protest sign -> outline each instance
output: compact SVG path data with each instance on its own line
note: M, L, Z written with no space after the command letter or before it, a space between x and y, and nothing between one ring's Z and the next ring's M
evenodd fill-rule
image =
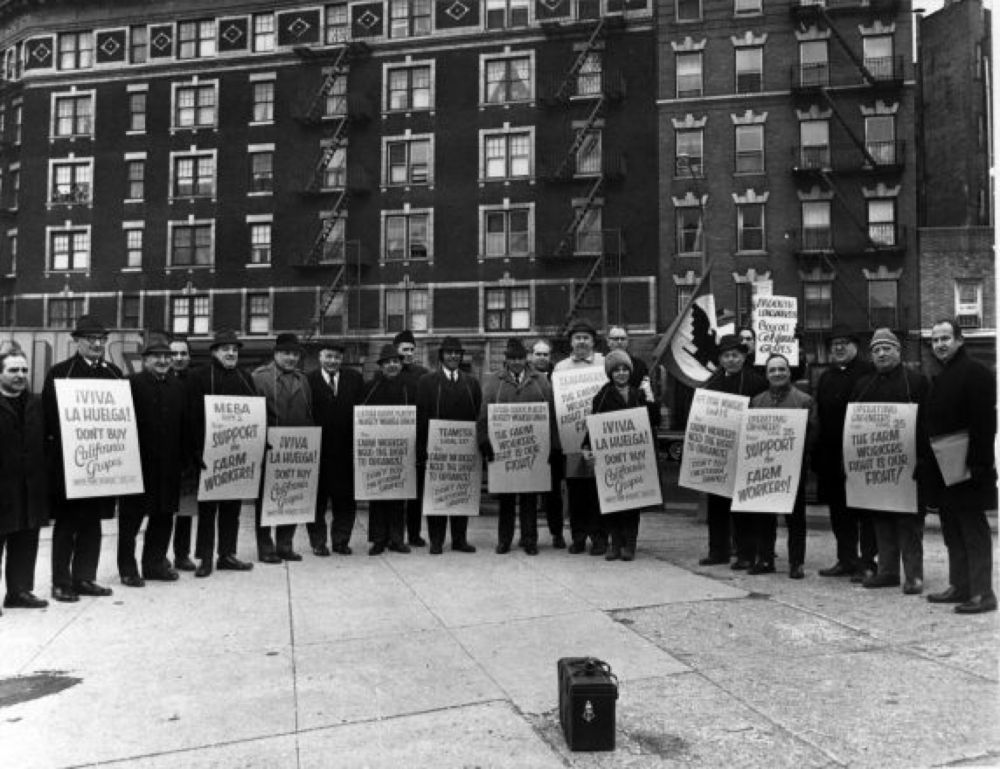
M264 485L261 508L261 526L271 526L296 523L312 523L315 519L315 505L317 497L322 427L270 427L267 432L267 441L270 446L264 468Z
M417 495L416 462L416 406L354 406L354 464L355 498L359 500L396 500L415 499Z
M488 463L488 490L491 494L548 492L551 488L551 470L548 460L550 449L549 416L549 405L544 402L532 403L488 403L487 420L488 436L494 451L494 461Z
M430 419L428 426L427 460L423 499L423 515L447 515L478 516L482 477L482 464L477 444L476 423L468 421Z
M799 486L808 416L808 409L761 408L746 410L737 453L736 479L731 510L735 512L792 513Z
M688 418L678 484L687 488L732 498L735 481L737 446L742 425L744 412L750 407L748 397L700 389L695 392Z
M640 407L587 416L586 420L595 464L595 475L601 514L646 507L663 505L652 433L647 408Z
M774 296L758 294L754 297L753 318L753 328L756 338L754 365L764 365L771 354L776 353L783 355L788 359L790 366L797 366L799 362L799 348L795 333L798 318L796 297Z
M847 409L843 438L843 451L846 474L846 491L848 507L904 513L917 513L917 485L912 476L916 459L916 429L917 405L906 403L849 403Z
M264 397L220 396L205 395L204 399L205 415L205 434L203 460L205 467L200 474L198 501L218 501L256 498L259 492L266 439L266 410Z
M144 492L136 421L130 386L128 380L74 379L54 379L59 417L66 499L75 499L135 494Z
M586 416L590 414L594 397L608 381L604 366L571 367L553 372L552 377L556 421L562 450L566 457L566 477L583 477L592 475L592 470L581 461L580 449L586 430Z

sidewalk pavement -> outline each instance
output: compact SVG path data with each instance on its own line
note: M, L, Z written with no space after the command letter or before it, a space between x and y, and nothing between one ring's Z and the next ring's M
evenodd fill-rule
M114 596L35 610L6 610L0 620L0 766L13 768L97 766L153 768L502 767L885 767L1000 766L997 613L965 617L894 589L873 590L815 574L835 559L831 532L810 528L805 581L792 581L783 573L761 576L697 565L708 535L692 510L643 514L637 560L630 564L552 550L543 532L540 555L494 555L496 518L472 519L469 536L480 552L367 556L362 525L355 529L353 557L317 558L307 551L301 526L296 539L305 561L277 566L257 564L250 573L216 572L206 580L184 573L178 583L127 589L117 582L114 536L105 536L99 579L115 588ZM614 753L573 753L566 748L557 717L556 659L588 654L608 661L621 682ZM946 587L946 555L938 532L925 537L925 580L929 592ZM44 539L39 557L38 594L48 593L49 543ZM243 515L242 557L251 556L253 520Z

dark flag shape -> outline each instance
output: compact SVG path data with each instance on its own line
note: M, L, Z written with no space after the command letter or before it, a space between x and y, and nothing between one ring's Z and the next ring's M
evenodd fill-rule
M718 333L714 297L709 291L708 280L711 265L708 265L687 305L682 309L667 329L653 353L654 362L662 358L671 374L677 379L690 387L699 387L716 371Z

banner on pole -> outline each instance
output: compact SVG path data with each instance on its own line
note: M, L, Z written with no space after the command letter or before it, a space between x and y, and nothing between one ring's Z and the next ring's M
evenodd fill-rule
M646 507L663 505L652 433L647 408L639 407L588 416L586 420L595 464L595 475L601 514Z
M204 399L205 417L205 437L203 455L205 467L200 474L198 496L198 501L220 501L242 499L255 499L259 494L266 440L266 414L265 397L221 396L206 395Z
M798 318L797 297L775 296L756 294L753 301L753 328L756 338L755 356L754 365L764 365L771 354L777 353L786 357L791 367L799 365L799 346L795 334Z
M746 410L740 437L736 470L736 481L731 509L735 512L792 513L800 482L808 414L808 409L771 409L763 408Z
M700 389L695 392L690 411L686 430L678 485L684 487L721 496L732 497L735 484L737 449L744 414L749 408L749 397Z
M315 519L315 506L318 490L322 427L270 427L267 432L267 442L271 447L267 454L264 470L264 485L261 509L261 525L272 526L297 523L312 523Z
M487 426L489 439L494 451L495 459L487 464L488 490L490 494L548 492L551 488L551 470L548 460L550 449L549 405L544 402L532 403L491 403L487 405Z
M917 405L908 403L850 403L847 408L843 439L843 451L846 474L847 506L864 509L903 513L917 513L917 485L913 475L916 459L916 431Z
M59 379L54 380L59 417L66 499L76 499L137 494L144 491L136 421L130 385L127 380L81 379Z
M398 500L415 499L417 495L416 462L416 406L354 406L354 464L355 498L359 500Z
M440 515L478 516L482 481L482 463L477 444L476 423L468 421L430 419L428 426L427 460L423 499L423 514L427 516Z

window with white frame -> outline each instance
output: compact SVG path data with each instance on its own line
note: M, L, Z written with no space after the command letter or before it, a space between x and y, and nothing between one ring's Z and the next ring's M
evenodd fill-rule
M576 153L576 175L597 175L601 173L603 168L602 153L602 131L598 129L592 129L585 132L585 136Z
M73 93L53 96L53 112L52 135L58 137L66 137L89 136L93 133L94 98L92 93Z
M433 156L431 139L427 137L412 138L412 137L394 139L385 139L384 144L384 163L385 173L384 184L388 186L428 184L432 181Z
M250 264L270 264L272 255L272 222L251 222L249 226L250 228Z
M688 22L701 20L702 15L701 0L676 0L676 21L681 22Z
M148 57L148 32L146 26L142 25L135 25L130 28L129 35L129 59L130 63L137 64L146 62Z
M805 251L828 250L832 248L831 205L827 199L819 201L803 201L801 205L802 225L802 237L801 248Z
M212 224L208 222L169 222L170 240L170 256L169 267L210 266L214 263L214 233Z
M346 2L327 4L325 8L325 21L324 40L327 45L344 42L349 39L348 11Z
M344 263L346 256L346 217L340 216L335 218L323 244L323 248L320 258L320 263Z
M531 206L526 206L492 207L483 207L480 221L482 229L481 253L488 257L527 257L532 250L531 242L533 227Z
M216 126L217 84L213 82L205 84L177 85L174 90L174 128L209 127Z
M386 105L389 111L403 111L424 110L432 108L432 88L431 69L430 65L415 65L388 68Z
M214 197L216 188L215 181L215 174L216 166L214 153L186 153L173 155L173 186L171 192L172 198Z
M47 325L51 328L73 328L85 312L85 299L78 297L49 297L47 305Z
M210 297L205 295L172 296L170 303L171 331L176 334L199 335L208 335L210 327Z
M490 180L522 178L530 177L532 170L532 137L530 131L511 131L499 133L483 133L483 160L484 178Z
M833 319L833 306L832 283L827 281L807 282L803 284L803 326L806 331L824 330L832 327Z
M959 326L964 329L978 328L982 326L983 310L983 280L955 280L955 314Z
M9 275L14 276L17 272L18 242L18 233L16 229L6 231L6 236L9 259Z
M828 120L802 120L800 124L800 155L799 164L802 169L826 169L830 167L831 157Z
M12 142L16 145L20 145L22 140L23 118L23 104L19 103L13 104L12 115L13 129Z
M273 51L275 47L275 19L273 13L263 13L254 15L253 20L253 50L256 52L264 52Z
M758 92L762 90L762 61L763 49L759 47L741 47L735 49L735 59L736 93L743 93Z
M679 129L675 131L675 166L674 177L679 178L700 178L704 175L703 154L703 129Z
M895 119L893 115L871 115L865 117L865 147L871 158L879 165L892 165L896 163Z
M62 33L58 35L58 70L64 70L89 69L93 63L93 37L90 31Z
M92 202L92 190L93 162L91 158L79 160L74 159L51 161L50 193L49 200L51 204L88 204Z
M324 117L329 118L343 116L347 114L347 78L343 76L338 76L332 81L326 95L324 103Z
M404 261L414 259L428 259L432 254L430 239L431 223L431 214L425 211L417 212L403 211L405 212L384 212L383 221L383 258L388 261Z
M764 172L764 126L760 124L735 126L735 173L740 174L758 174Z
M331 155L323 172L323 179L322 183L324 189L341 189L346 187L347 176L346 171L347 152L345 146L338 146Z
M703 91L703 55L701 51L693 52L679 52L675 54L676 74L676 92L677 98L688 98L701 96Z
M891 79L894 73L894 64L893 60L894 50L892 35L871 35L863 37L863 62L865 67L872 76L879 80Z
M125 253L125 268L136 269L142 267L144 229L142 227L134 226L124 227Z
M91 241L90 231L89 227L50 229L48 242L49 250L49 269L53 271L83 271L89 268Z
M799 42L799 83L802 87L825 86L829 85L829 75L828 44L826 40L811 40Z
M249 334L268 334L271 329L271 296L266 293L252 293L247 295L247 329Z
M143 91L129 92L129 120L128 131L133 132L144 132L146 129L147 105L147 92Z
M742 203L737 205L737 251L764 251L764 205L760 203Z
M252 122L257 123L273 122L274 116L275 84L273 80L257 81L252 83Z
M18 209L19 203L20 179L20 169L15 167L10 167L8 175L8 184L7 188L8 208L14 210Z
M249 193L269 193L273 191L273 150L263 150L261 151L253 151L249 153L250 168Z
M602 253L604 245L602 223L602 215L603 211L600 206L594 206L587 209L583 214L575 234L575 254L593 254Z
M593 96L598 95L602 92L603 80L603 52L594 50L586 53L576 76L576 96Z
M753 306L753 286L751 282L747 281L740 281L735 283L736 307L736 324L739 326L747 326L751 325Z
M486 29L497 29L528 26L529 20L529 0L486 0Z
M216 24L214 18L190 21L182 21L177 24L178 51L177 55L179 59L205 58L214 56L216 52Z
M676 304L677 312L679 313L685 309L692 300L694 295L695 287L694 285L680 284L675 286L676 296Z
M130 159L126 161L127 183L127 187L126 200L135 201L143 200L145 196L145 166L146 164L144 159Z
M704 247L704 229L703 218L704 212L702 206L680 206L675 209L677 251L679 255L702 254Z
M527 287L485 288L485 308L484 327L486 331L503 331L526 330L531 328L531 290Z
M427 35L431 33L431 0L389 0L389 38L403 38L413 36Z
M135 329L141 328L141 316L142 304L140 295L131 293L122 295L121 304L121 327Z
M895 208L895 201L891 199L870 199L867 201L868 233L869 238L873 245L891 247L897 244Z
M385 289L385 313L384 324L386 332L397 332L406 329L413 331L426 331L429 327L429 290L411 288L409 289Z
M894 279L868 280L868 305L869 327L874 329L884 327L895 328L897 324L898 282Z
M532 61L530 56L512 56L508 57L484 59L484 104L503 104L530 101L532 94Z

